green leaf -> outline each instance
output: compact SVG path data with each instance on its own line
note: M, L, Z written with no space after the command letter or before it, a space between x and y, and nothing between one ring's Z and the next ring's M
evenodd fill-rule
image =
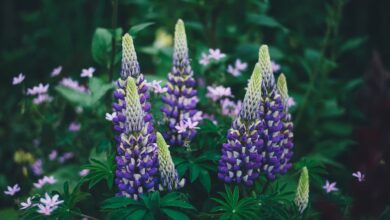
M76 105L84 107L90 107L92 102L89 95L85 93L79 92L62 86L58 86L54 89L58 92L66 99L70 102Z
M342 54L348 51L359 47L364 43L366 42L368 38L366 37L356 37L348 40L342 45L341 45L340 49L339 54Z
M270 27L275 28L279 28L285 32L288 32L288 29L278 22L278 21L271 17L266 15L260 14L255 14L251 13L253 14L248 14L248 16L247 18L250 23L256 24L262 26Z
M200 174L200 181L208 193L210 193L211 183L210 175L209 174L206 170L202 170Z
M189 220L189 217L185 214L182 212L170 209L163 208L162 211L164 213L168 216L174 220Z
M154 24L154 22L145 22L147 23L143 23L136 25L132 26L128 32L130 35L134 37L134 35L135 37L137 33L150 26Z
M101 65L106 66L110 61L110 54L112 47L112 34L108 29L102 28L97 28L93 34L91 50L94 61Z
M112 209L123 208L129 205L138 205L140 204L136 201L132 199L125 197L114 197L107 199L102 202L101 207L103 210L108 209Z
M138 209L140 210L137 210L130 215L127 219L136 220L142 220L144 217L147 211L143 209Z
M201 170L201 169L198 165L191 163L189 167L190 169L190 181L193 182L197 179Z

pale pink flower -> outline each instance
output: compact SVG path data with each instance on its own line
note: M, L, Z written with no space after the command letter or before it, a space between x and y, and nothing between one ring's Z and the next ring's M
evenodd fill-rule
M110 115L110 113L106 113L105 115L105 119L109 121L112 121L117 115L117 113L115 112L111 113Z
M240 71L245 71L247 68L248 64L244 62L243 62L239 59L238 58L235 62L235 68Z
M296 104L295 99L294 101L293 97L288 97L287 102L287 107L289 108L295 106Z
M207 92L206 96L214 101L216 101L221 98L226 97L233 97L232 92L231 94L231 89L230 87L226 87L226 88L222 86L208 86L207 88L208 92Z
M36 160L32 165L31 163L30 167L33 173L37 176L42 175L43 173L43 169L42 167L43 163L42 159L40 159Z
M202 113L203 115L202 111L198 111L192 116L192 120L195 121L199 121L203 120Z
M37 212L44 215L51 215L51 213L58 207L52 207L41 204L39 204L37 205L38 209Z
M15 184L15 185L11 187L12 186L7 186L7 190L3 192L5 193L4 194L12 196L14 195L21 190L18 184Z
M55 160L57 158L58 152L56 150L52 150L48 157L50 158L48 159L52 161Z
M64 202L63 200L58 200L59 196L58 194L57 194L52 197L50 197L48 193L45 193L45 198L41 198L40 201L43 205L50 207L55 207Z
M79 175L83 177L89 174L90 170L88 169L84 169L80 171L79 174Z
M20 209L24 210L22 209L28 209L26 208L32 207L32 202L31 200L35 197L28 197L26 201L27 202L22 202L20 203L21 207Z
M241 74L240 70L239 70L231 65L228 65L228 67L227 72L231 74L232 76L236 77L241 75Z
M242 105L242 103L243 102L239 101L236 103L226 98L220 101L221 108L221 112L223 116L224 115L232 117L236 117L239 113L241 109Z
M81 128L81 124L77 122L72 122L71 124L70 122L70 126L69 124L68 130L72 132L76 132L80 130Z
M336 186L336 182L334 182L330 183L327 179L326 182L324 186L322 187L326 192L327 193L333 192L334 191L338 191L338 188Z
M39 189L46 185L46 184L50 184L50 185L55 183L58 181L52 176L44 176L43 178L39 179L37 183L33 183L34 187Z
M195 127L200 123L196 121L192 121L191 118L188 118L185 122L186 127L192 130L193 129L199 129L199 127Z
M48 92L49 84L44 85L41 83L37 86L32 87L34 88L28 88L27 91L27 95L36 95L46 93Z
M365 174L364 174L359 171L356 172L351 175L357 178L359 182L361 182L365 181Z
M22 83L24 81L25 77L26 76L22 73L21 72L18 76L14 77L13 78L12 85L16 85Z
M210 47L209 52L209 58L211 59L215 59L213 60L219 61L219 60L224 58L225 57L227 56L223 53L221 53L220 49L211 49Z
M199 64L203 65L204 66L208 65L210 61L209 56L208 54L204 53L201 54L201 60L200 58Z
M54 68L51 73L51 77L53 77L57 76L61 73L62 69L62 66L57 66L59 67Z
M65 78L64 78L60 81L60 85L83 93L87 93L88 91L86 87L82 85L80 85L78 81L76 81L69 77Z
M179 122L179 125L176 125L175 127L178 133L184 133L187 129L188 127L186 122L182 120L182 121Z
M33 99L33 103L37 105L39 105L45 102L51 102L53 99L53 97L52 97L47 94L39 94L38 96Z
M94 71L95 73L95 69L94 67L90 67L87 69L82 69L82 71L80 75L81 77L85 77L92 78L93 76Z
M163 87L159 84L161 84L161 81L154 80L150 83L149 84L149 85L153 91L154 93L159 94L164 93L168 91L168 88L164 87Z
M274 73L279 71L280 69L280 65L273 61L271 61L271 66L272 70Z
M58 159L60 163L63 163L68 160L74 157L74 154L71 152L67 152L65 153Z

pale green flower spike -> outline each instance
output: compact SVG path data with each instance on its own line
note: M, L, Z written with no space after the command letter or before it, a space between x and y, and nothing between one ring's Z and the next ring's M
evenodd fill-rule
M174 48L174 58L177 59L187 59L188 57L188 51L187 40L185 30L184 22L180 19L179 19L176 24L175 29Z
M184 186L184 179L182 179L179 183L177 171L176 170L169 150L169 146L166 143L161 133L157 132L157 140L158 152L159 170L161 177L161 181L160 190L164 190L166 189L170 191L174 189L176 189L180 188Z
M283 101L285 107L287 107L287 101L289 97L288 92L287 83L285 75L282 73L281 73L278 78L277 83L277 88L279 92L279 93L282 97Z
M242 117L248 120L253 120L257 118L258 118L258 113L259 111L262 91L261 90L262 79L261 68L259 63L256 63L256 64L251 77L248 83L247 91L246 92L243 103L243 106L241 114Z
M262 45L259 50L259 59L258 63L260 64L261 72L263 80L264 85L267 90L273 90L274 88L275 83L275 79L272 71L272 67L269 53L268 46L266 45Z
M295 203L300 213L303 213L306 208L307 208L309 200L309 178L308 171L307 167L303 167L301 173L299 180L296 194L295 199Z
M123 80L129 76L135 77L136 78L140 74L140 70L138 60L137 62L137 57L134 46L132 37L127 33L122 37L122 57L121 76Z
M141 131L144 126L144 114L140 101L139 96L135 82L133 78L129 77L127 80L126 92L125 101L126 108L125 109L125 114L127 122L126 133L134 132L138 132Z

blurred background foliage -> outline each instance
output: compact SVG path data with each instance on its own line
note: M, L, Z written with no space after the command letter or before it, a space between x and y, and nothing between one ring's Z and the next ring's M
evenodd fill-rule
M198 63L201 53L210 48L219 48L228 55L227 64L238 58L247 62L251 68L256 61L259 44L269 44L272 59L279 63L288 80L290 94L298 104L292 109L295 122L295 150L294 160L296 171L306 164L313 173L313 207L323 219L337 219L349 216L382 217L389 213L389 183L389 142L388 115L385 110L389 110L389 73L385 70L390 64L390 18L387 11L390 6L388 1L340 0L319 1L305 0L300 1L286 0L248 0L244 1L222 0L205 1L185 0L150 1L146 0L74 0L70 1L38 0L25 1L1 0L0 79L0 97L2 101L0 115L0 189L13 182L28 185L23 169L27 164L17 164L13 159L16 150L34 152L34 158L49 154L54 145L62 151L78 152L71 165L55 170L50 165L45 166L46 171L59 173L69 179L78 179L76 164L86 164L91 156L101 152L110 152L113 137L110 126L104 120L104 113L110 111L111 96L105 94L111 89L108 82L118 77L119 69L121 35L127 31L134 36L142 72L152 79L164 79L171 65L173 27L179 17L185 21L193 67L197 77L203 76L207 85L214 83L232 87L233 92L238 99L243 98L244 92L243 87L250 75L249 70L240 78L234 79L226 75L226 70L217 65L206 69ZM59 65L63 66L63 75L77 77L83 67L95 66L97 78L87 82L94 94L101 93L96 97L82 97L59 88L55 89L61 97L48 106L26 108L26 99L19 89L11 85L11 78L20 72L26 73L28 87L43 82L55 83L54 79L49 78L51 70ZM196 168L188 167L179 156L176 160L180 174L184 174L188 168L191 182L198 178L206 191L210 191L210 166L203 163ZM204 140L196 139L195 144L210 146L222 143L230 120L225 118L219 128L205 125L200 133L210 138ZM337 181L342 193L335 197L323 195L321 187L326 177ZM351 172L361 170L367 173L367 181L357 187L352 184ZM66 131L69 123L76 119L83 125L81 131L76 134ZM79 116L74 109L81 104L84 110ZM0 206L9 207L10 201L1 199ZM207 110L207 103L203 96L200 104ZM205 88L199 88L201 94L205 93ZM196 204L201 207L203 199ZM61 99L71 102L66 105ZM213 151L219 153L219 146Z

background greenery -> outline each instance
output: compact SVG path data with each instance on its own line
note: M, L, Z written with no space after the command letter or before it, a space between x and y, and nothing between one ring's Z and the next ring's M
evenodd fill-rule
M230 77L218 77L226 74L225 65L216 65L206 69L199 65L200 54L210 48L219 48L229 55L226 63L233 63L236 57L248 62L250 70L256 61L259 44L269 44L272 59L279 63L288 80L290 93L298 104L292 109L295 127L294 169L270 187L263 202L269 205L262 209L264 214L272 210L272 202L292 198L290 194L278 199L279 183L295 191L298 170L304 165L308 166L311 174L311 205L308 218L336 219L341 218L386 218L389 212L389 177L385 177L389 171L388 128L389 118L385 113L389 108L389 78L378 57L382 57L384 66L390 66L390 16L386 15L390 4L386 1L313 1L309 0L239 1L226 0L206 1L175 1L119 0L117 10L113 2L106 0L81 0L63 1L45 0L23 1L3 0L1 4L0 79L0 110L0 188L19 182L25 195L36 179L22 170L29 164L17 163L13 160L16 150L31 152L35 158L46 157L54 147L64 152L76 152L76 157L62 167L57 164L45 164L44 170L64 179L53 189L65 191L62 187L66 178L73 188L77 183L80 166L87 164L88 168L93 169L94 162L88 162L90 158L106 158L106 154L112 155L113 136L110 125L104 118L105 112L109 112L111 100L109 82L119 76L120 38L124 32L130 32L134 37L142 72L154 79L164 79L171 66L171 46L160 48L155 45L157 33L163 31L170 35L178 18L185 20L193 68L197 77L203 76L208 84L216 83L231 87L237 98L243 98L245 85L251 71L246 71L243 77L236 80ZM199 154L190 159L198 160L199 164L187 164L187 158L174 157L180 174L185 175L193 184L187 184L185 191L192 205L182 205L184 209L196 209L200 216L189 216L208 218L210 197L218 197L218 192L225 192L224 186L215 177L215 162L231 121L227 118L218 118L219 126L206 123L194 143L199 149ZM75 97L59 88L55 89L56 80L49 77L51 70L58 65L63 65L62 75L77 78L82 68L93 66L97 68L96 79L87 82L94 94L101 93L94 97ZM51 82L51 92L56 98L50 105L36 107L21 93L20 88L11 85L12 77L21 72L27 75L26 86L30 87L41 82ZM94 178L86 180L91 187L92 199L79 203L78 208L93 216L103 218L106 212L97 212L102 201L112 196L110 176L106 176L108 184ZM336 181L340 192L335 195L326 195L321 187L326 179ZM12 200L1 195L1 213L12 213L16 207ZM367 182L358 185L350 174L360 169L367 174ZM81 131L76 133L67 132L67 127L72 120L78 120L82 125ZM81 104L84 109L83 114L77 114L73 109ZM207 112L207 102L203 96L201 105ZM106 203L101 209L111 210L115 208ZM78 186L84 191L89 191L87 184ZM161 195L151 195L152 202ZM158 97L153 97L154 103L158 106ZM200 88L200 95L205 93L205 88ZM105 164L110 171L110 159ZM106 86L106 91L100 93L102 86ZM39 140L39 144L34 146L34 140ZM378 52L372 59L373 51Z

